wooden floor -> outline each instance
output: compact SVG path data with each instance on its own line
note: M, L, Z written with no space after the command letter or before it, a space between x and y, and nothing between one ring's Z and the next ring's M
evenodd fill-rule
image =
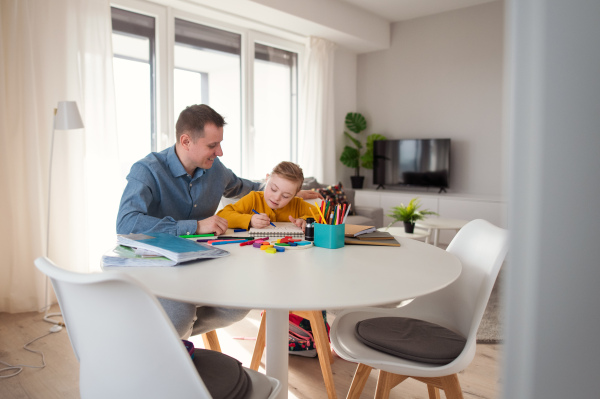
M78 364L73 352L65 329L60 332L51 334L30 345L31 349L42 351L45 355L46 367L42 369L25 368L19 375L6 379L0 379L0 398L57 399L79 398L78 383ZM0 360L12 364L41 365L41 356L24 350L23 345L35 338L48 332L51 325L42 320L42 315L36 312L16 314L0 313ZM465 398L500 398L500 377L501 345L478 345L474 361L459 377ZM306 399L323 399L327 398L317 358L307 358L290 355L289 398ZM255 341L234 339L234 337L255 337L260 319L260 311L252 311L243 321L218 332L223 352L243 362L244 366L249 365ZM356 366L336 356L332 367L338 398L345 398ZM409 379L392 390L390 398L427 398L427 390L424 384ZM375 391L377 372L373 370L361 398L372 398ZM202 347L202 339L192 339L196 347Z

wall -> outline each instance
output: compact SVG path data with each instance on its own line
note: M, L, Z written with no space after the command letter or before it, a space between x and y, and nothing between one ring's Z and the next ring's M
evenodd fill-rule
M357 74L357 110L365 115L369 124L368 133L381 133L390 138L435 138L450 137L452 141L451 166L451 191L464 194L503 196L504 169L504 141L502 131L503 44L504 3L499 1L393 24L391 49L358 55ZM352 170L339 164L344 181L348 184ZM369 188L372 180L371 171L367 171L366 176ZM342 145L337 149L338 157L342 149Z
M335 122L335 139L336 147L334 155L338 161L346 140L343 135L345 116L347 112L356 111L357 105L357 55L356 53L341 46L337 46L335 54L334 69L334 90L335 102L334 106ZM337 168L336 176L343 176L348 168L344 166L339 161L336 164ZM341 178L342 182L346 185L350 186L349 178L345 179ZM329 184L333 184L338 182L324 182Z

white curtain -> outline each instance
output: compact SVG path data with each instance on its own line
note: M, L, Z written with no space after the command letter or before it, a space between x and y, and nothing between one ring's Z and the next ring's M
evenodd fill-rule
M121 188L118 173L111 35L110 4L108 0L1 0L0 7L0 183L2 193L0 203L0 311L18 312L38 310L44 305L45 278L34 266L33 259L46 254L62 268L84 272L97 269L101 253L114 243L116 212L120 194L113 187ZM46 237L50 148L52 133L53 109L63 100L77 101L85 128L72 131L56 131L53 156L50 222L50 244L46 249Z
M303 111L300 121L299 149L300 147L299 162L306 177L312 176L322 183L333 184L337 183L334 120L334 85L333 80L335 44L321 38L310 37L307 44L304 83L302 87Z

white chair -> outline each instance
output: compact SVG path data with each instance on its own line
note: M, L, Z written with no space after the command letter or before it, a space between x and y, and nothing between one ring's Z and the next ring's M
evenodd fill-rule
M80 392L82 398L212 398L197 369L198 355L193 362L159 303L151 292L131 277L118 272L109 272L94 274L80 274L58 268L48 258L40 257L34 261L38 269L50 277L57 296L74 352L80 364ZM243 398L274 398L281 389L279 381L249 369L243 368L253 385ZM217 352L203 352L217 361L208 363L212 367L232 359ZM239 381L225 380L218 385L228 390ZM206 363L198 368L199 370L206 370ZM237 376L243 376L237 367Z
M439 389L444 389L447 398L463 398L457 374L468 366L474 357L476 348L476 334L496 279L508 249L508 235L506 230L497 227L484 220L474 220L465 225L457 234L446 250L452 253L460 259L463 268L458 280L441 290L415 299L403 307L390 309L380 308L363 308L347 310L335 318L331 330L331 343L334 350L339 356L348 361L359 363L353 380L347 398L359 398L372 368L380 369L375 398L388 398L391 389L409 377L426 382L430 398L439 398ZM362 320L390 316L417 319L440 325L466 338L466 344L458 356L448 364L431 364L408 360L376 350L362 343L355 335L356 324Z

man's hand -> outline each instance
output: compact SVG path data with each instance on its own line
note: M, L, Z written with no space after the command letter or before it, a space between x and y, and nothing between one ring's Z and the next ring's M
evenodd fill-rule
M290 214L289 218L290 222L291 222L302 229L303 232L305 232L306 222L304 219L296 218L298 219L293 218Z
M256 214L251 217L250 226L250 227L259 228L259 229L268 227L269 226L271 222L268 216L264 213L259 213L261 214Z
M307 190L301 190L295 195L305 200L318 198L322 200L324 200L323 196L318 192L317 191Z
M228 223L227 220L221 217L215 215L208 218L201 220L197 222L198 228L197 226L196 234L204 234L215 233L216 235L220 235L225 233L228 227Z

